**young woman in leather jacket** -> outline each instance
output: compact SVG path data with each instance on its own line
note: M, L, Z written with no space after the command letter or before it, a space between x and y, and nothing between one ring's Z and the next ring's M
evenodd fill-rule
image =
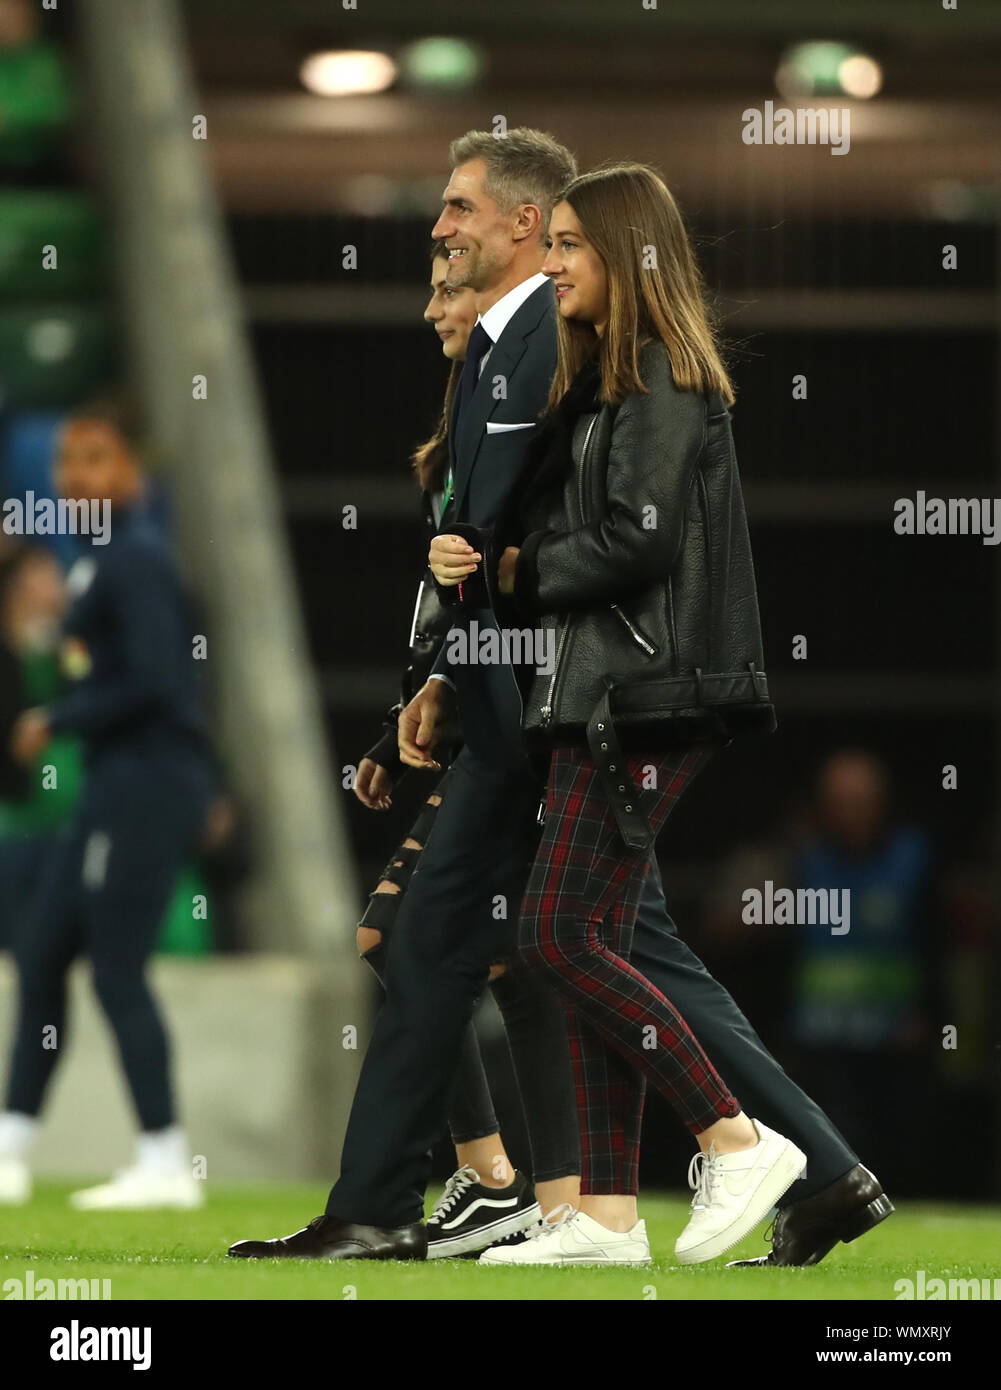
M559 307L559 355L546 420L508 514L466 554L432 544L432 572L444 587L477 572L474 554L483 554L482 576L504 622L556 631L554 668L542 674L523 667L524 732L532 746L551 750L543 835L521 909L521 957L560 990L568 1007L583 1155L580 1207L554 1214L538 1237L514 1249L487 1252L489 1263L561 1263L597 1249L618 1251L619 1262L650 1255L635 1197L642 1109L647 1081L665 1096L700 1144L689 1178L696 1190L691 1220L675 1246L679 1261L693 1263L717 1257L751 1231L800 1173L806 1158L791 1141L744 1114L669 1001L629 963L631 937L652 843L686 787L718 747L743 733L775 727L764 674L753 567L729 423L733 392L709 326L694 254L674 199L655 171L633 164L601 169L575 180L554 207L544 270L554 281Z

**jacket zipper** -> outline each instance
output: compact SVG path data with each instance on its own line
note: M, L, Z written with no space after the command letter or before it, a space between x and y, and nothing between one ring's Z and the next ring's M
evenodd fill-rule
M624 611L616 604L611 604L612 609L623 622L638 645L650 656L656 655L656 648L643 636ZM584 499L584 490L585 464L588 446L593 428L598 418L597 413L590 422L584 441L578 491L578 501L582 523L586 523Z
M578 481L578 503L581 525L586 524L586 513L584 501L584 491L585 469L588 448L593 430L599 415L595 414L588 426L585 436L581 457L581 466Z
M554 707L554 696L564 650L572 623L572 615L567 620L559 640L554 666L554 670L548 687L546 700L541 709L542 727L547 728L551 721ZM590 439L598 417L598 412L591 419L586 432L581 454L581 464L578 479L578 502L581 523L585 524L584 489L585 467Z
M623 622L638 645L650 656L656 655L656 649L643 635L618 604L611 604L612 610Z
M548 727L553 713L553 701L556 684L560 671L562 656L572 621L569 617L560 636L554 665L554 669L547 691L546 701L541 709L542 721L542 728Z
M672 654L672 673L675 675L679 674L679 667L678 648L675 617L673 587L673 578L669 575L667 581L668 616Z

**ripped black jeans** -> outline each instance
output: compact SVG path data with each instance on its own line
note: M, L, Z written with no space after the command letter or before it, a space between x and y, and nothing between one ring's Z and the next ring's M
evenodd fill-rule
M557 992L514 960L499 963L492 969L490 986L503 1019L531 1149L532 1179L537 1182L580 1174L580 1146L565 1011ZM425 803L410 832L388 862L360 920L358 936L363 958L382 981L393 925L414 868L429 837L451 774L446 770ZM449 1115L449 1127L453 1143L464 1143L493 1134L500 1129L474 1026L471 1022L461 1044Z

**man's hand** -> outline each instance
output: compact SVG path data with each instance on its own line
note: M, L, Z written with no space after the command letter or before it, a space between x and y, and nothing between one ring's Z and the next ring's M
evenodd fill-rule
M444 681L430 678L401 712L398 719L398 744L400 757L404 764L416 768L440 770L440 765L430 756L437 742L438 730L452 711L454 694Z
M353 790L360 801L369 809L386 810L391 806L391 794L393 787L393 780L387 770L368 757L364 757L358 767Z
M13 758L22 765L29 766L50 741L51 733L48 716L43 709L30 709L23 712L14 723L10 741L10 748Z
M477 569L477 562L482 559L481 553L473 551L472 547L458 536L444 534L433 537L430 547L428 561L433 574L438 583L444 586L453 586L460 583Z
M514 594L515 580L515 571L520 548L508 546L503 552L498 563L498 587L501 594L510 595Z

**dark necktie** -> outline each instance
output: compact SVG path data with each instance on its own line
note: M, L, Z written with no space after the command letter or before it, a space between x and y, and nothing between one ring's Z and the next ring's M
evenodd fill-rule
M463 411L467 408L478 383L480 364L484 355L493 344L491 338L478 321L472 330L468 341L466 355L456 394L456 400L452 420L453 437L457 438Z

